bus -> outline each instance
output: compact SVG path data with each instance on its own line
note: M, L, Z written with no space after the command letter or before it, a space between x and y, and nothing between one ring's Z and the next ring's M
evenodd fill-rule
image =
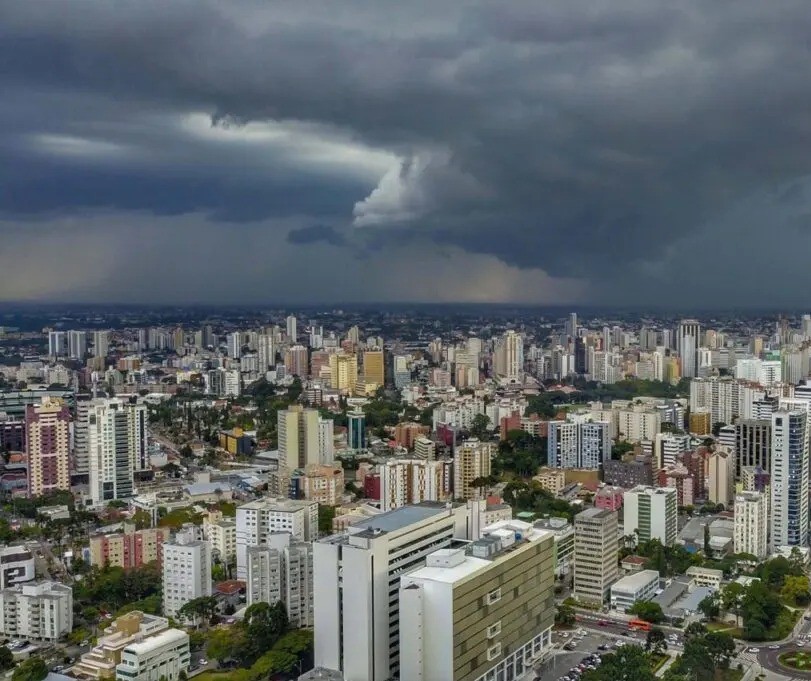
M645 620L637 619L633 619L628 622L628 628L632 631L651 631L651 624Z

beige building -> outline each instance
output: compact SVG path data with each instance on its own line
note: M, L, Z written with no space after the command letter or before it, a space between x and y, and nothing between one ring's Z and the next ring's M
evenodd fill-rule
M427 555L425 566L403 576L400 585L400 656L401 678L416 681L480 681L522 678L551 646L551 630L554 618L553 584L554 544L552 534L517 520L498 522L484 529L484 536L464 548L444 548Z
M354 355L335 353L330 356L330 381L332 389L347 393L354 393L358 378L358 368L357 357Z
M234 518L224 517L220 511L213 511L208 514L203 523L203 537L211 544L212 552L219 556L220 560L227 563L235 561L236 557L236 522Z
M565 470L557 468L542 468L532 479L540 484L541 488L556 496L566 485Z
M341 502L344 491L344 474L342 466L331 466L315 464L306 467L302 479L304 498L310 501L315 501L322 505L335 506Z
M39 496L57 491L70 489L70 412L68 407L61 399L45 397L40 405L27 405L25 415L26 448L29 470L28 496Z
M603 509L591 508L576 515L574 519L575 531L574 562L574 586L573 595L576 599L587 603L602 604L607 600L611 586L619 577L618 560L618 518L616 512Z
M482 490L470 484L478 478L489 476L491 472L491 445L474 438L463 442L457 449L454 455L454 481L453 496L458 499L474 499L482 495Z
M320 437L318 411L314 409L306 409L299 405L291 405L288 409L279 411L277 418L279 461L279 468L289 472L313 464L319 463Z
M162 544L170 539L170 530L166 528L149 528L136 530L133 523L124 523L124 532L90 536L90 564L102 568L106 566L123 568L127 569L140 567L156 561L160 564L162 560Z
M363 354L363 369L365 382L374 384L379 387L385 385L384 357L384 353L382 349L367 350Z
M168 629L168 620L162 617L146 614L139 611L133 611L114 620L98 638L97 642L89 652L82 654L81 658L69 671L71 676L81 679L112 679L115 675L115 668L121 661L121 653L129 644L155 635Z
M169 629L156 635L140 641L133 642L123 650L121 661L116 669L116 681L178 681L187 670L190 664L190 637L186 632L178 629Z
M729 505L735 494L734 476L735 472L735 462L734 457L730 452L718 450L711 453L708 459L708 473L707 480L709 501L715 504Z

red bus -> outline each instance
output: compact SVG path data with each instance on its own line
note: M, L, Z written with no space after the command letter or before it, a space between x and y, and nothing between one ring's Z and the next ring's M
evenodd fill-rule
M651 625L649 622L639 619L631 619L628 624L628 628L633 631L639 630L642 631L651 631Z

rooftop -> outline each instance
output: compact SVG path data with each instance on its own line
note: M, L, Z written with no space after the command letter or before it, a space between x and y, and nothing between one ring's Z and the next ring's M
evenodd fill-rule
M623 577L613 584L611 588L621 590L635 591L651 582L655 580L659 581L659 572L655 570L642 570Z
M349 528L353 534L363 530L378 530L386 532L393 532L414 524L445 513L447 508L445 504L425 502L416 505L406 506L371 517L359 521Z
M178 629L169 629L138 642L128 645L123 652L131 652L137 654L143 654L151 651L160 646L188 639L188 634Z

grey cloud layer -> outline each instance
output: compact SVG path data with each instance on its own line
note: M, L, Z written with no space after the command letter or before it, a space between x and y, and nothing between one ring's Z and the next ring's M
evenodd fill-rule
M304 225L289 233L287 241L342 249L349 229L372 252L403 243L431 244L496 257L508 265L590 281L591 296L626 302L668 302L678 295L679 282L700 260L702 276L727 281L757 266L760 234L785 238L789 251L808 248L808 232L793 225L794 212L770 197L746 213L738 207L792 181L802 182L811 167L810 11L806 0L717 0L713 2L648 0L540 2L249 2L0 0L0 88L11 95L0 104L0 152L11 161L0 168L0 210L10 222L91 210L143 211L159 215L194 214L226 231L240 223L301 217ZM783 275L794 287L811 283L806 267L792 265ZM695 250L697 244L736 244L735 258ZM212 136L200 130L194 114L213 116Z

